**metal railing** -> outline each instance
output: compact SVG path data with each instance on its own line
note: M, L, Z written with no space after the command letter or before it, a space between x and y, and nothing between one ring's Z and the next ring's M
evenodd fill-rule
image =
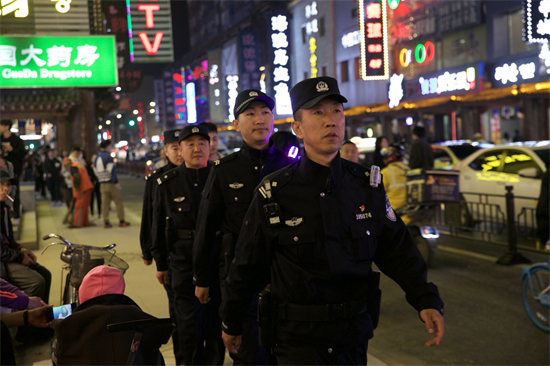
M144 162L117 162L116 167L117 165L117 171L122 174L125 174L137 177L137 178L141 178L145 176L146 170L146 163Z

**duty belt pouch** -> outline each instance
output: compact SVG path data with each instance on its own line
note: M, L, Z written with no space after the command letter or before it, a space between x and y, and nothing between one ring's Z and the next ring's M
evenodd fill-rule
M368 288L367 295L367 312L371 319L373 330L376 329L379 321L379 317L381 301L381 291L379 287L381 271L372 271L371 277Z
M259 328L259 344L267 349L275 348L275 327L276 319L274 319L276 308L268 285L266 288L259 293L258 304L257 320Z
M231 263L234 257L234 252L233 233L227 233L223 235L222 240L221 246L222 252L224 256L224 279L228 276Z

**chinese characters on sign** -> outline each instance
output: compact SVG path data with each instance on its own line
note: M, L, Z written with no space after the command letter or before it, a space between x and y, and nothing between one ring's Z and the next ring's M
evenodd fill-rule
M281 115L292 115L292 110L289 92L289 80L290 82L288 47L287 34L285 33L288 29L288 24L287 17L283 15L280 15L271 17L273 47L274 51L273 71L274 91L274 97L276 104L276 114Z
M0 86L4 87L43 86L59 87L68 86L113 86L117 84L116 69L114 62L114 37L8 37L0 36Z
M317 61L316 48L317 50L317 41L314 34L319 32L318 25L318 21L316 17L318 14L317 7L317 3L318 2L314 1L305 7L305 15L307 20L306 27L306 35L311 36L309 40L310 60L310 65L311 77L314 78L318 76Z
M252 89L260 89L260 73L259 69L260 65L260 57L258 37L257 33L254 31L248 31L244 32L239 32L240 65L240 74L241 90Z
M114 35L116 40L117 62L117 67L121 70L125 65L130 62L129 55L129 46L128 25L127 12L125 4L123 1L118 1L112 0L110 1L102 1L102 10L105 16L105 27L108 33Z
M524 22L524 29L525 41L531 43L537 43L548 44L550 37L550 0L524 0L523 4Z
M175 125L174 110L174 101L173 86L172 71L170 67L168 70L163 70L164 93L166 109L165 111L166 113L166 129L173 129Z
M173 87L174 111L174 119L176 125L181 125L185 124L187 119L186 98L186 89L185 68L174 68L172 73Z
M173 62L173 54L170 0L126 0L127 4L127 8L130 12L128 15L128 32L130 40L130 62Z
M359 0L359 19L361 47L361 75L363 80L384 80L389 78L387 27L387 17L386 0L368 1L370 0Z
M13 13L16 18L23 18L29 16L29 11L28 0L2 0L0 4L1 4L1 8L0 13L3 16Z

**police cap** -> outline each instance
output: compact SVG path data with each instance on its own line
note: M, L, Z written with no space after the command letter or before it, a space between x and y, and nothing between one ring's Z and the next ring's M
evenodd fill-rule
M272 110L274 109L275 103L273 99L266 94L258 90L254 89L248 89L239 93L236 99L234 110L234 116L236 120L239 114L243 112L247 108L249 104L255 101L259 101L263 102Z
M324 98L332 97L338 101L344 103L348 100L340 94L337 81L331 77L324 76L322 77L312 78L304 80L298 83L290 90L290 94L293 112L294 115L299 109L307 109L312 107Z
M208 133L209 131L207 127L204 125L200 124L198 125L188 125L183 128L179 133L179 142L183 141L184 140L193 135L199 135L203 137L207 140L210 141L210 137Z
M177 142L179 141L179 137L181 133L181 129L173 129L171 130L167 130L163 132L164 142L165 145L168 145L167 144L175 141Z

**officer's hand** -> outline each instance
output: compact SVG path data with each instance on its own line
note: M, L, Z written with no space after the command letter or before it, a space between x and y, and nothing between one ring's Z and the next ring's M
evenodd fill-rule
M444 321L443 317L440 312L434 309L425 309L420 312L421 319L425 322L428 332L434 334L434 337L424 344L428 347L438 345L441 343L444 333Z
M202 287L196 286L195 291L195 295L199 300L201 304L206 304L209 300L210 302L209 292L209 288L207 287Z
M148 266L152 264L152 260L143 259L143 263L147 266Z
M164 285L168 285L169 283L168 271L157 271L156 276L160 284Z
M241 344L242 340L242 335L236 336L229 335L222 331L222 338L225 346L230 353L237 354Z

